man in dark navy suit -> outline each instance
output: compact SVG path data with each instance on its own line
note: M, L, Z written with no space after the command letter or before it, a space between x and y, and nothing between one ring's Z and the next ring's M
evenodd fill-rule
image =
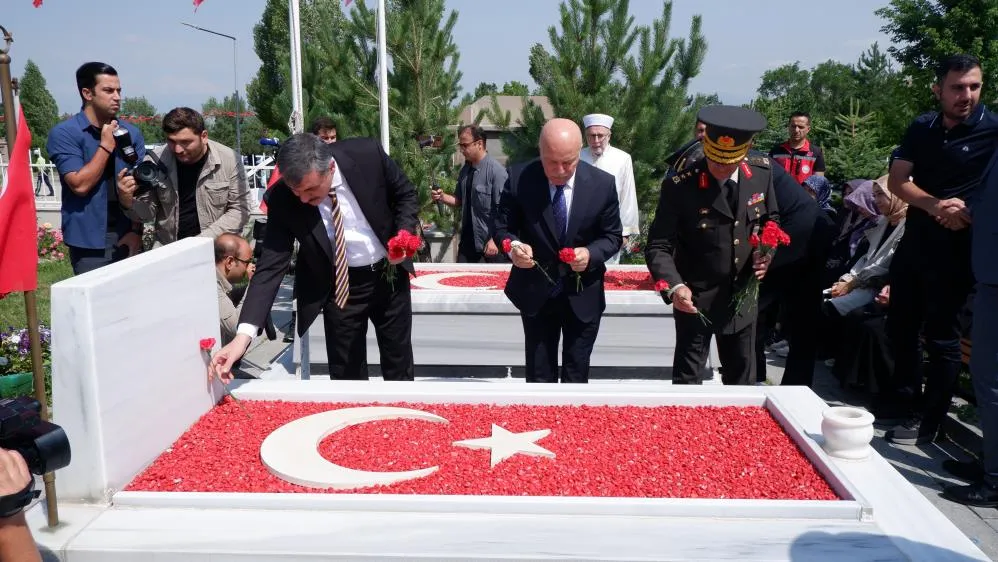
M507 297L520 311L524 328L527 382L558 382L558 349L560 338L564 335L561 382L588 383L590 358L605 305L603 281L606 260L618 252L622 241L615 177L579 160L582 136L579 126L568 119L551 119L542 130L539 145L540 159L513 168L505 185L495 225L496 243L501 246L506 238L512 242L510 256L514 265L505 290ZM564 248L573 255L570 263L560 262L559 254Z

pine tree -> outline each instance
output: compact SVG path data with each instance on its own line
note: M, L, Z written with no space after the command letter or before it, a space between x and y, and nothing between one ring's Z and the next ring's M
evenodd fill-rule
M48 133L58 122L58 107L54 98L47 89L46 82L39 68L30 58L26 63L23 77L20 81L19 97L32 137L32 148L40 148L44 150Z
M850 100L850 108L848 113L835 116L833 129L823 131L827 136L828 146L825 151L828 178L835 184L858 178L875 179L886 173L890 147L881 144L877 132L875 115L871 113L861 114L860 105L856 100Z
M640 209L651 211L656 203L667 155L692 138L697 100L688 93L690 81L699 73L708 45L701 31L701 16L693 16L687 39L669 38L673 3L664 1L660 17L646 26L636 26L629 10L629 0L565 0L560 5L560 31L554 27L548 28L553 53L538 44L530 50L530 74L538 86L539 94L547 97L557 115L579 120L588 113L599 112L614 115L613 144L632 155ZM537 156L537 140L545 119L538 106L528 102L521 120L522 128L506 136L504 147L512 163ZM489 119L500 124L504 116L490 114Z

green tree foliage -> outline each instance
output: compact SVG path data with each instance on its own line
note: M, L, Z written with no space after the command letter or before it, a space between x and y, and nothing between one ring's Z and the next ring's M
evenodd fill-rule
M145 97L126 97L122 99L121 108L119 112L119 118L135 125L142 133L146 144L156 144L165 142L165 137L162 131L162 115L157 114L156 109Z
M860 114L860 104L855 100L850 100L850 108L848 113L835 115L833 127L823 131L830 147L825 152L827 175L833 183L840 183L856 178L877 178L887 172L888 155L892 146L882 144L878 137L875 115L871 113Z
M451 126L457 121L460 73L457 69L458 53L452 34L458 13L446 10L444 0L388 0L387 5L387 31L390 133L390 153L418 188L426 220L439 221L429 197L431 181L442 173L449 178L456 141ZM380 137L376 44L376 13L362 0L352 2L348 17L342 12L341 0L303 0L301 4L302 34L302 74L306 122L323 114L336 120L340 137L357 136ZM256 53L264 63L248 89L249 102L263 124L273 130L287 132L287 121L291 111L287 8L285 0L268 0L262 20L254 29ZM433 147L419 149L419 137L437 137Z
M934 68L938 61L952 54L967 53L980 58L984 74L984 90L980 99L990 104L998 100L998 36L994 33L998 26L998 2L991 0L891 0L889 5L875 12L887 21L881 30L891 37L893 44L888 50L901 64L904 74L911 77L916 98L916 110L922 113L938 106L930 92L929 85L935 81Z
M44 150L47 139L48 131L58 123L58 107L56 101L47 88L45 79L37 65L29 59L25 66L24 74L20 81L19 97L32 138L32 148L40 148Z
M260 154L264 153L264 147L258 143L261 138L270 136L267 130L256 116L247 113L245 100L240 98L238 106L232 96L227 96L220 101L213 97L209 98L202 106L202 112L205 117L209 138L232 148L236 149L236 117L239 116L241 141L240 152L245 155L252 154Z
M613 144L632 155L640 209L651 211L656 203L666 156L691 138L697 104L705 100L689 95L689 83L699 72L707 51L707 42L701 32L701 16L693 16L687 38L670 38L669 31L672 19L672 1L663 2L660 17L645 25L637 25L629 12L629 0L565 0L560 5L560 30L550 27L548 36L554 52L549 52L539 44L534 44L529 58L530 72L540 95L547 96L557 115L579 120L588 113L598 112L614 115ZM520 129L511 132L503 142L511 162L526 160L537 155L537 140L545 118L538 106L528 103L524 110ZM509 125L508 116L489 114L494 123Z

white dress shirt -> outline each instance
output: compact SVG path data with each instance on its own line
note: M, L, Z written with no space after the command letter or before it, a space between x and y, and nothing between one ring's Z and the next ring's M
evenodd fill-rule
M632 160L629 154L612 146L607 146L600 157L594 158L590 148L586 146L581 152L580 159L614 176L616 181L616 187L619 203L619 214L622 225L622 234L626 237L640 234L639 215Z
M331 182L331 188L335 189L343 223L347 262L349 267L363 267L372 265L387 256L387 252L363 213L347 181L340 172L340 168L337 164ZM334 229L332 219L332 200L328 196L318 206L318 210L331 244L335 251ZM259 327L248 323L240 323L237 328L237 334L246 334L252 338L257 335Z

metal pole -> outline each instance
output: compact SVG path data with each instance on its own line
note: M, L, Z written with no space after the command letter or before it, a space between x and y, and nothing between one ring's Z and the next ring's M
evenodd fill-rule
M241 133L240 114L242 107L240 103L240 91L238 83L237 60L237 41L233 36L233 56L234 84L235 102L236 108L235 113L236 153L241 155Z
M386 154L390 154L389 141L389 116L388 93L388 79L387 64L385 0L379 0L377 16L377 54L379 73L379 101L381 136L381 141Z
M235 122L236 144L235 150L237 154L241 154L241 128L239 115L240 113L238 77L237 68L237 40L234 36L190 24L182 21L181 24L190 28L226 38L233 41L234 57L233 55L234 71L234 96L235 109L234 114Z
M40 419L50 421L47 404L37 309L35 290L24 292L25 304L32 364L35 399L40 403ZM13 40L11 34L1 25L0 31L6 44L0 51L0 97L3 103L9 156L13 156L17 130L15 107L10 69L11 58L8 53ZM59 522L54 473L50 472L43 475L47 510L47 521L50 528L58 526Z
M289 122L289 129L292 134L303 133L305 117L303 102L301 64L302 66L299 7L299 0L289 0L289 22L291 89L292 112Z

